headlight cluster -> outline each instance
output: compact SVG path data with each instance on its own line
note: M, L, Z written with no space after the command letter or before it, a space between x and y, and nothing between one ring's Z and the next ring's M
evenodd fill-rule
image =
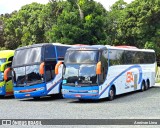
M98 90L91 90L89 91L87 92L89 93L98 93Z
M44 87L40 87L42 88L36 88L36 91L44 90Z

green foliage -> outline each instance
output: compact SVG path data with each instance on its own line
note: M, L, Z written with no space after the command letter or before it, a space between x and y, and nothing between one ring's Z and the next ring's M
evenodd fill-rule
M119 0L112 5L109 11L106 11L101 4L96 2L92 0L51 0L48 4L44 5L36 3L29 4L22 7L19 11L15 11L10 14L1 15L0 20L3 24L3 28L0 32L0 47L4 47L8 49L15 49L18 47L32 44L36 43L51 42L58 42L68 44L99 44L122 45L127 45L136 46L139 48L148 48L156 50L157 58L160 58L160 19L160 0L134 0L132 3L128 4L123 0Z
M70 44L80 43L83 44L97 44L103 41L105 42L107 34L106 33L104 27L105 29L106 23L106 12L102 6L102 5L99 4L93 1L83 0L76 0L78 1L72 0L67 0L69 1L65 1L61 2L61 6L65 7L63 8L62 9L62 13L57 17L57 21L55 25L53 25L51 31L50 29L46 35L49 40L49 42L58 42Z

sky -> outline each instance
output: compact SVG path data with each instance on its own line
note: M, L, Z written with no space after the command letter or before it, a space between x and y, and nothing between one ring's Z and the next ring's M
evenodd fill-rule
M45 4L49 2L49 0L0 0L0 14L10 13L14 11L14 10L18 10L24 5L29 4L33 2L42 3L40 4ZM94 0L101 3L106 9L107 10L109 10L109 7L113 5L111 4L113 4L118 0ZM134 0L124 0L125 2L130 3Z

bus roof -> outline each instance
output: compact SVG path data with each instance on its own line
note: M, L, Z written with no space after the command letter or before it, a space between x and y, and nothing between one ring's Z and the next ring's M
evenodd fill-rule
M59 43L42 43L38 44L35 44L21 47L16 49L17 50L22 50L28 48L41 47L49 45L62 46L70 46L72 45L68 45Z
M114 46L106 45L107 49L116 49L114 50L119 49L124 50L137 51L150 52L156 52L152 49L140 49L136 47L132 46Z
M113 49L117 50L115 49L119 50L117 49L126 50L136 51L151 52L156 52L154 50L150 49L140 49L136 47L132 46L122 46L124 45L120 46L116 46L104 45L87 45L89 46L85 45L81 45L83 46L74 46L68 49L69 50L98 50L107 49L105 48L109 49Z
M1 51L0 52L0 58L8 58L12 56L14 56L14 50L3 50Z
M99 50L106 49L105 45L90 45L86 46L88 45L84 45L78 46L80 45L76 46L76 45L72 47L68 49L67 48L67 52L69 50Z

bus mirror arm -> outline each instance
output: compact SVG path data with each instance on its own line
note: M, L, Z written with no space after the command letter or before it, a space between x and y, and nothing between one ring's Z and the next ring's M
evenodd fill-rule
M64 63L61 61L60 61L56 64L55 69L55 73L56 75L60 72L58 70L60 65Z
M101 74L101 61L99 61L96 66L96 74L99 75Z
M7 68L6 70L5 68L4 75L4 80L6 81L8 78L8 74L11 70L11 68Z

